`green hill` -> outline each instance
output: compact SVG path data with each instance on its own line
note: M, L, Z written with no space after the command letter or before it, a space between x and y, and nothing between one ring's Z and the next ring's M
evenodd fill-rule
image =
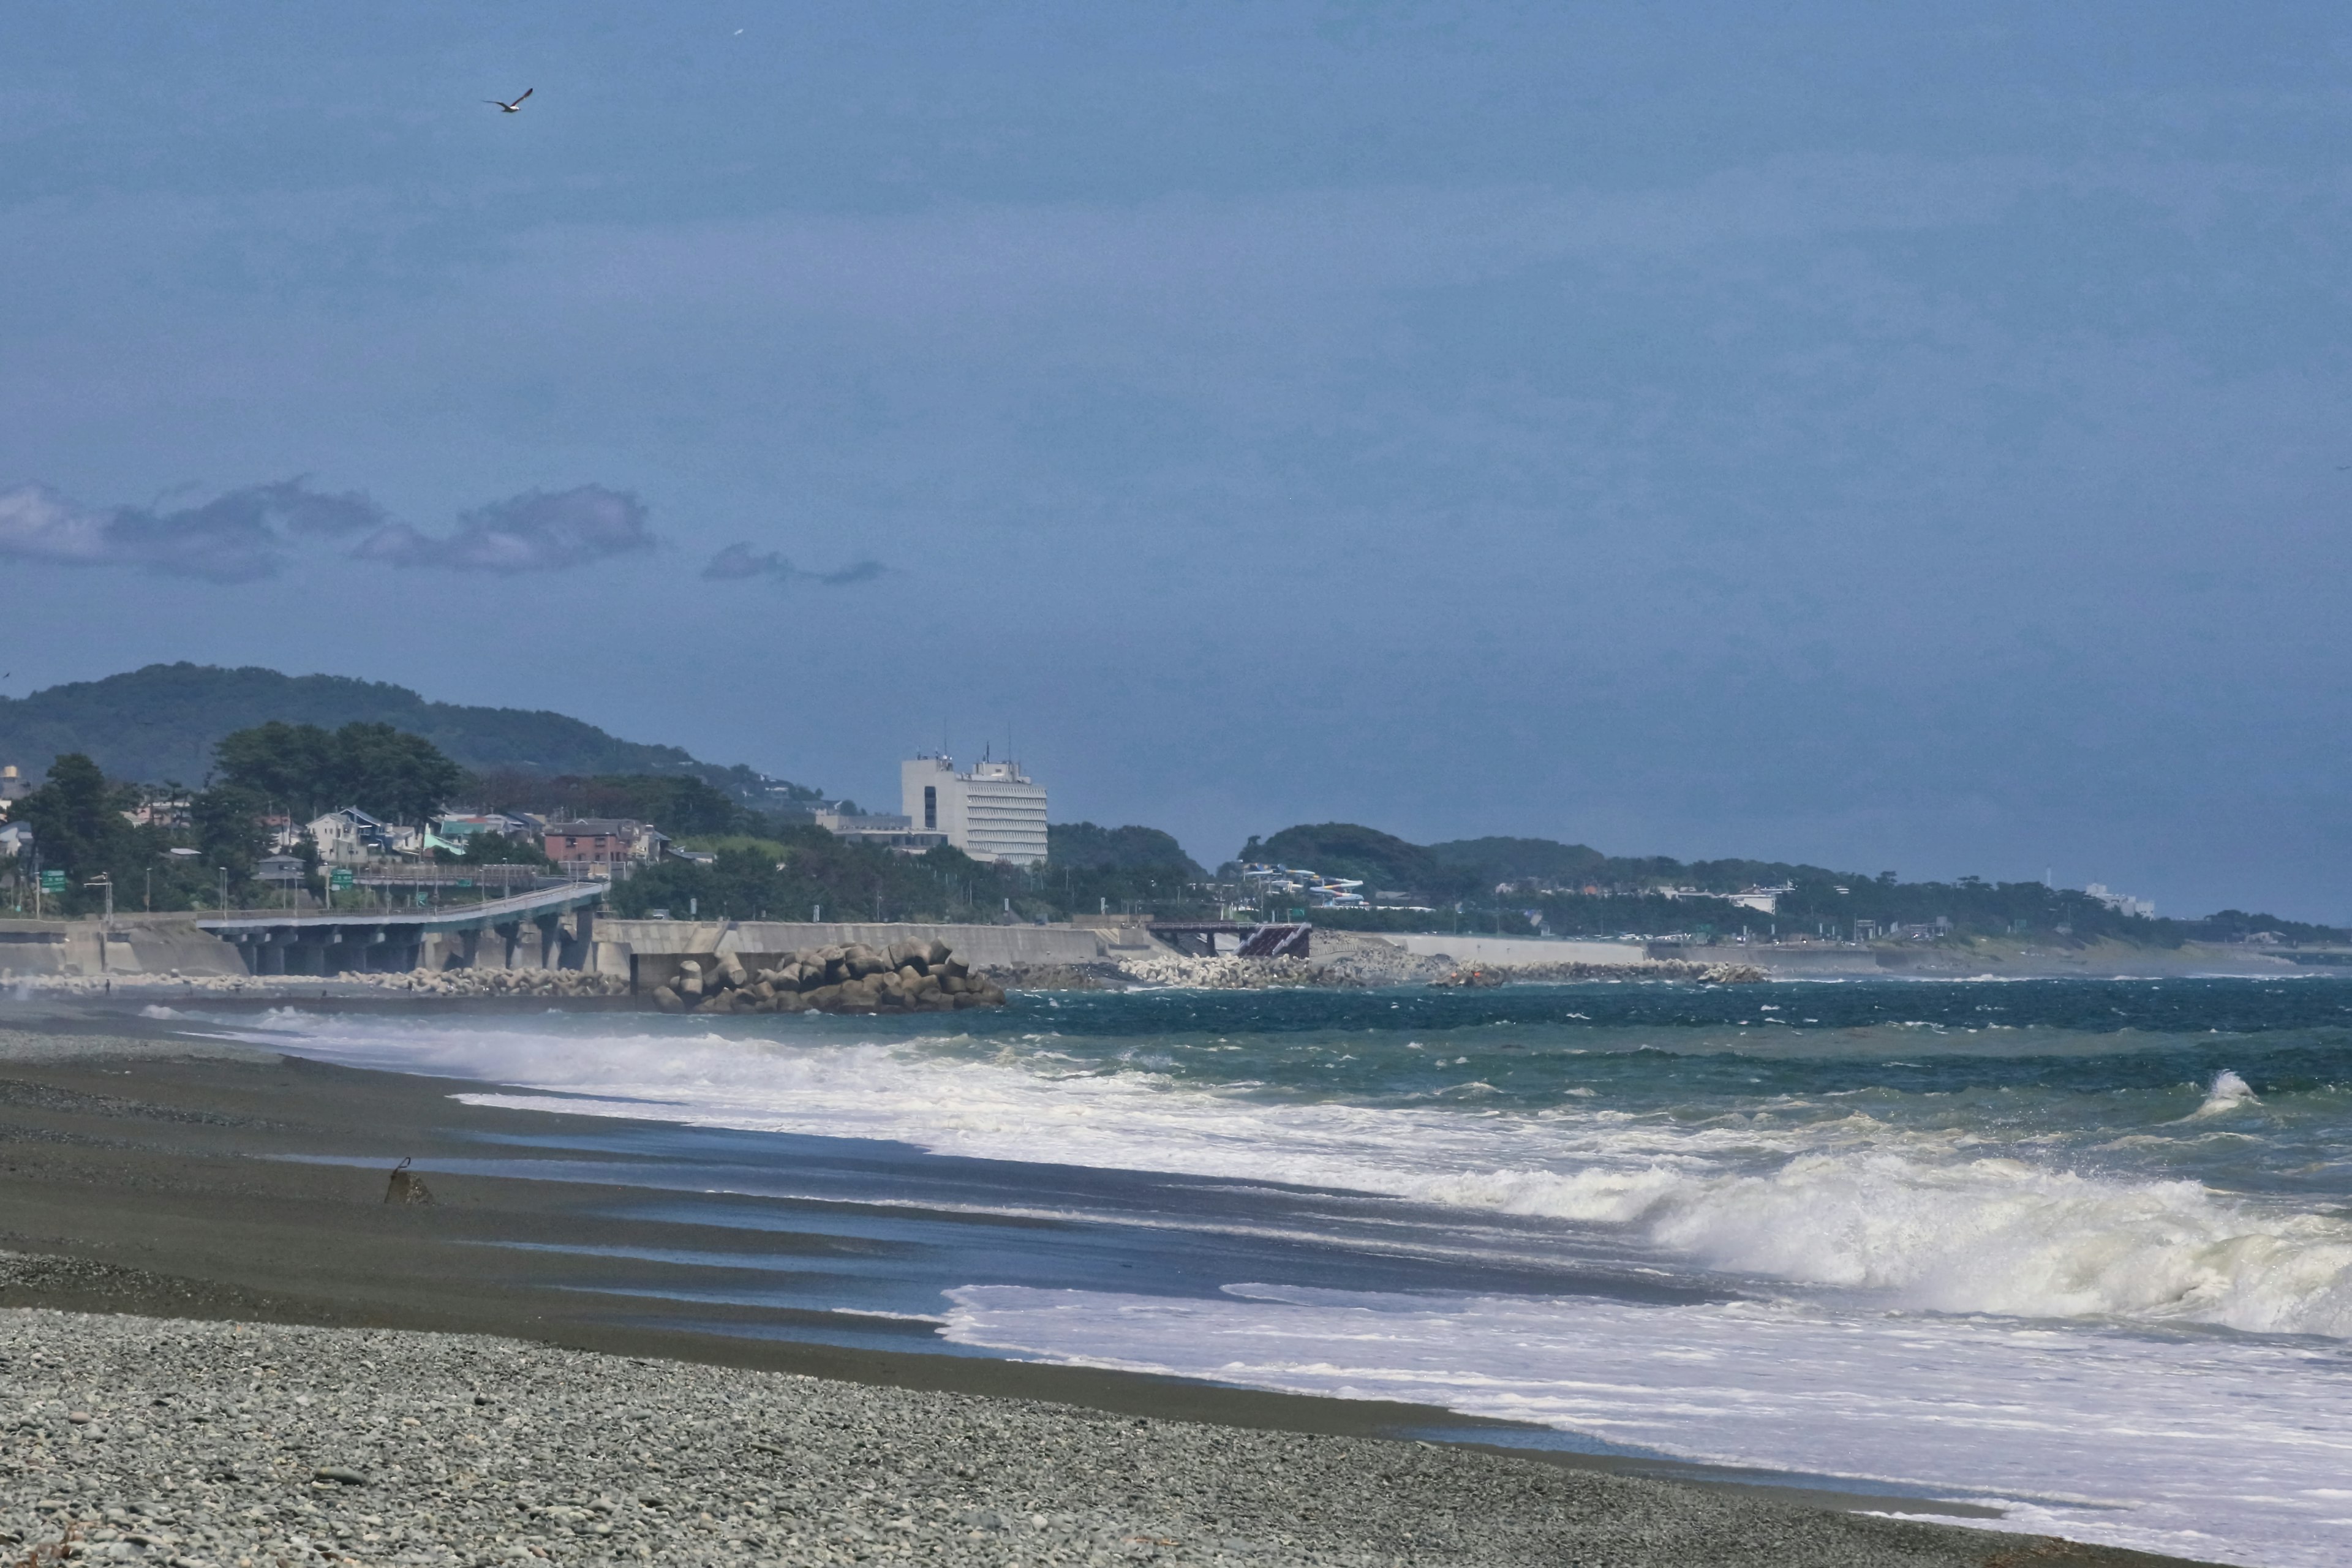
M1185 853L1176 838L1163 831L1136 825L1108 829L1088 821L1070 824L1053 824L1048 826L1049 864L1060 869L1110 870L1165 869L1192 880L1205 879L1206 872Z
M2193 920L2153 918L2124 912L2085 891L2052 888L2039 882L1990 883L1971 875L1948 882L1902 882L1893 870L1872 876L1802 864L1737 858L1684 861L1666 857L1614 857L1585 846L1537 838L1492 837L1418 846L1360 824L1297 825L1244 845L1239 859L1280 862L1330 877L1359 879L1371 890L1396 889L1438 907L1456 901L1503 935L1544 929L1564 936L1725 931L1852 932L1864 921L1884 933L1904 928L1925 933L2061 939L2064 945L2102 940L2175 948L2186 942L2236 942L2263 932L2286 942L2340 944L2352 940L2351 931L2231 910ZM1382 930L1420 929L1405 910L1316 911L1318 921ZM1770 914L1733 903L1727 896L1755 885L1781 889ZM1659 889L1696 890L1669 898Z
M547 775L683 774L700 778L747 804L771 807L814 799L815 792L739 767L703 763L679 747L625 742L580 720L551 712L436 702L395 685L327 675L291 676L262 668L225 668L183 662L45 689L20 699L0 698L0 762L14 763L37 781L58 753L79 752L93 757L110 777L132 781L200 783L211 770L214 746L227 733L275 720L333 729L350 721L382 722L425 738L458 764L477 773L522 772Z

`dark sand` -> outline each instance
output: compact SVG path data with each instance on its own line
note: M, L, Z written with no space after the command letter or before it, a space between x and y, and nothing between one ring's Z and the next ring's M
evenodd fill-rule
M467 1242L665 1247L774 1254L793 1238L730 1228L614 1219L614 1188L435 1173L435 1159L478 1157L481 1133L549 1133L578 1119L461 1104L449 1096L482 1085L339 1068L236 1045L196 1045L125 1010L82 1013L47 1005L0 1021L0 1249L60 1260L8 1271L0 1307L489 1335L571 1349L813 1376L833 1381L1083 1406L1092 1411L1265 1431L1362 1437L1482 1425L1431 1407L1264 1393L1120 1373L932 1353L849 1348L792 1339L807 1316L788 1310L582 1294L563 1288L605 1278L600 1260ZM1654 1478L1779 1510L1849 1508L1983 1517L1967 1505L1784 1488L1735 1471L1510 1448L1506 1428L1488 1423L1499 1439L1495 1462ZM1904 1525L1942 1537L1937 1552L1883 1560L2150 1565L2177 1560L2024 1536ZM427 1171L436 1202L424 1207L386 1205L386 1174L404 1157ZM640 1264L639 1274L686 1289L712 1283L715 1270ZM273 1154L365 1158L362 1167L290 1162ZM709 1331L714 1321L754 1331L742 1335Z

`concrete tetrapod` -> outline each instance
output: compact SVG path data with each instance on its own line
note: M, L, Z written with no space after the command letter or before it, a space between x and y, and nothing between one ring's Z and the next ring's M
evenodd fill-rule
M881 950L861 942L778 953L768 966L751 970L735 954L719 955L708 964L690 959L680 964L678 982L657 986L651 995L662 1012L709 1014L788 1013L809 1011L847 1014L941 1012L1004 1004L1003 990L971 970L944 942L898 942Z

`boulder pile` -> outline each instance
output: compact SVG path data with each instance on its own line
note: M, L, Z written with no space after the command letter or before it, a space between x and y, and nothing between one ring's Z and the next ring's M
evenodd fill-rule
M628 989L625 977L577 970L468 968L437 970L421 969L410 972L382 973L352 973L336 977L342 981L431 995L458 997L512 996L588 997L620 994Z
M780 953L772 966L751 971L732 952L682 963L677 983L655 988L654 1004L665 1012L710 1014L826 1012L843 1014L940 1012L1004 1004L1005 993L957 959L945 942L900 942L880 951L862 942Z

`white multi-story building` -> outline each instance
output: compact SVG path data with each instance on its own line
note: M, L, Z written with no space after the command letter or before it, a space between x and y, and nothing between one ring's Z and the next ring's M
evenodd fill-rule
M2092 882L2084 889L2087 895L2117 913L2153 919L2157 911L2153 901L2111 891L2103 883Z
M969 773L956 773L951 759L944 755L921 755L902 762L902 810L914 832L944 834L948 843L978 859L1003 861L1024 866L1043 862L1047 857L1047 791L1011 762L982 761Z

